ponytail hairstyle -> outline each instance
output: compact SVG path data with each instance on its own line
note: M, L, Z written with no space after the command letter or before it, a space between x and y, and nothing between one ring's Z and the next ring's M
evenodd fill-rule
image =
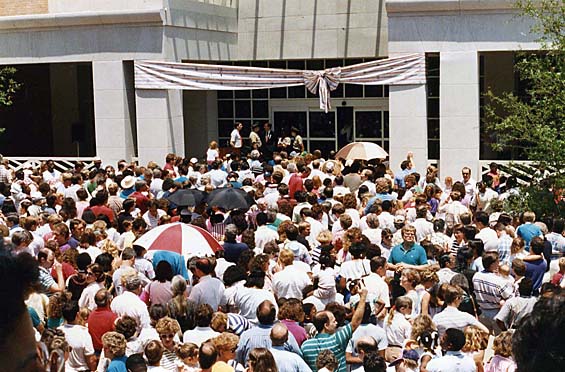
M406 296L401 296L396 299L394 304L391 310L388 320L388 322L389 326L392 322L394 317L395 311L398 311L403 308L412 307L412 299Z

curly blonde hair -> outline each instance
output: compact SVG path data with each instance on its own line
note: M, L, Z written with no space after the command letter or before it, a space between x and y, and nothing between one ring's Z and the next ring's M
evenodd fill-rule
M493 350L495 355L499 355L505 357L512 357L512 341L513 331L505 331L496 336L493 342Z
M210 324L210 327L217 332L224 331L227 327L227 320L228 322L227 314L220 312L215 312L212 317Z
M224 351L231 350L237 346L239 342L239 337L232 333L227 332L223 332L211 340L214 345L218 351Z
M173 319L169 317L163 317L157 321L155 328L159 335L160 334L178 334L181 330L180 326L177 320Z
M484 350L488 347L488 333L482 330L476 326L471 325L464 328L464 332L466 340L466 342L461 351L466 352L472 352Z
M417 340L422 333L427 330L432 330L437 331L437 328L432 319L429 315L425 314L421 314L414 318L410 338L413 340Z
M112 353L113 357L120 357L125 355L126 347L127 344L124 335L114 331L110 331L105 333L102 337L102 342L105 348L108 348L111 353Z

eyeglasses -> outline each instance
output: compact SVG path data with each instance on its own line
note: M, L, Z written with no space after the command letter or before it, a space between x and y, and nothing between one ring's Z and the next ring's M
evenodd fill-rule
M411 232L404 232L404 234L402 235L407 236L415 236L415 234Z
M470 175L470 173L468 172L462 172L462 175Z
M388 239L394 237L391 235L384 235L382 238Z
M174 338L174 334L163 334L159 335L161 337L159 338L166 339L172 339Z

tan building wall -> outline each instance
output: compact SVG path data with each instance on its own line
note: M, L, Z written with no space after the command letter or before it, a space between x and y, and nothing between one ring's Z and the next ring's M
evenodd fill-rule
M0 16L9 16L20 15L37 14L48 13L48 0L0 0Z

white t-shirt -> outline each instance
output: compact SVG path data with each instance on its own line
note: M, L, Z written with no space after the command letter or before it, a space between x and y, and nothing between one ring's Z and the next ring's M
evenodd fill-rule
M230 139L230 143L233 143L235 148L241 148L242 146L242 138L238 130L236 129L235 129L231 132Z
M65 363L65 370L71 372L88 370L89 368L87 364L87 357L93 355L95 351L94 350L91 337L86 327L79 325L74 325L66 324L58 328L64 332L65 338L71 349L68 359Z
M211 162L215 160L219 155L219 153L217 149L211 149L209 148L206 153L206 158L207 162Z

